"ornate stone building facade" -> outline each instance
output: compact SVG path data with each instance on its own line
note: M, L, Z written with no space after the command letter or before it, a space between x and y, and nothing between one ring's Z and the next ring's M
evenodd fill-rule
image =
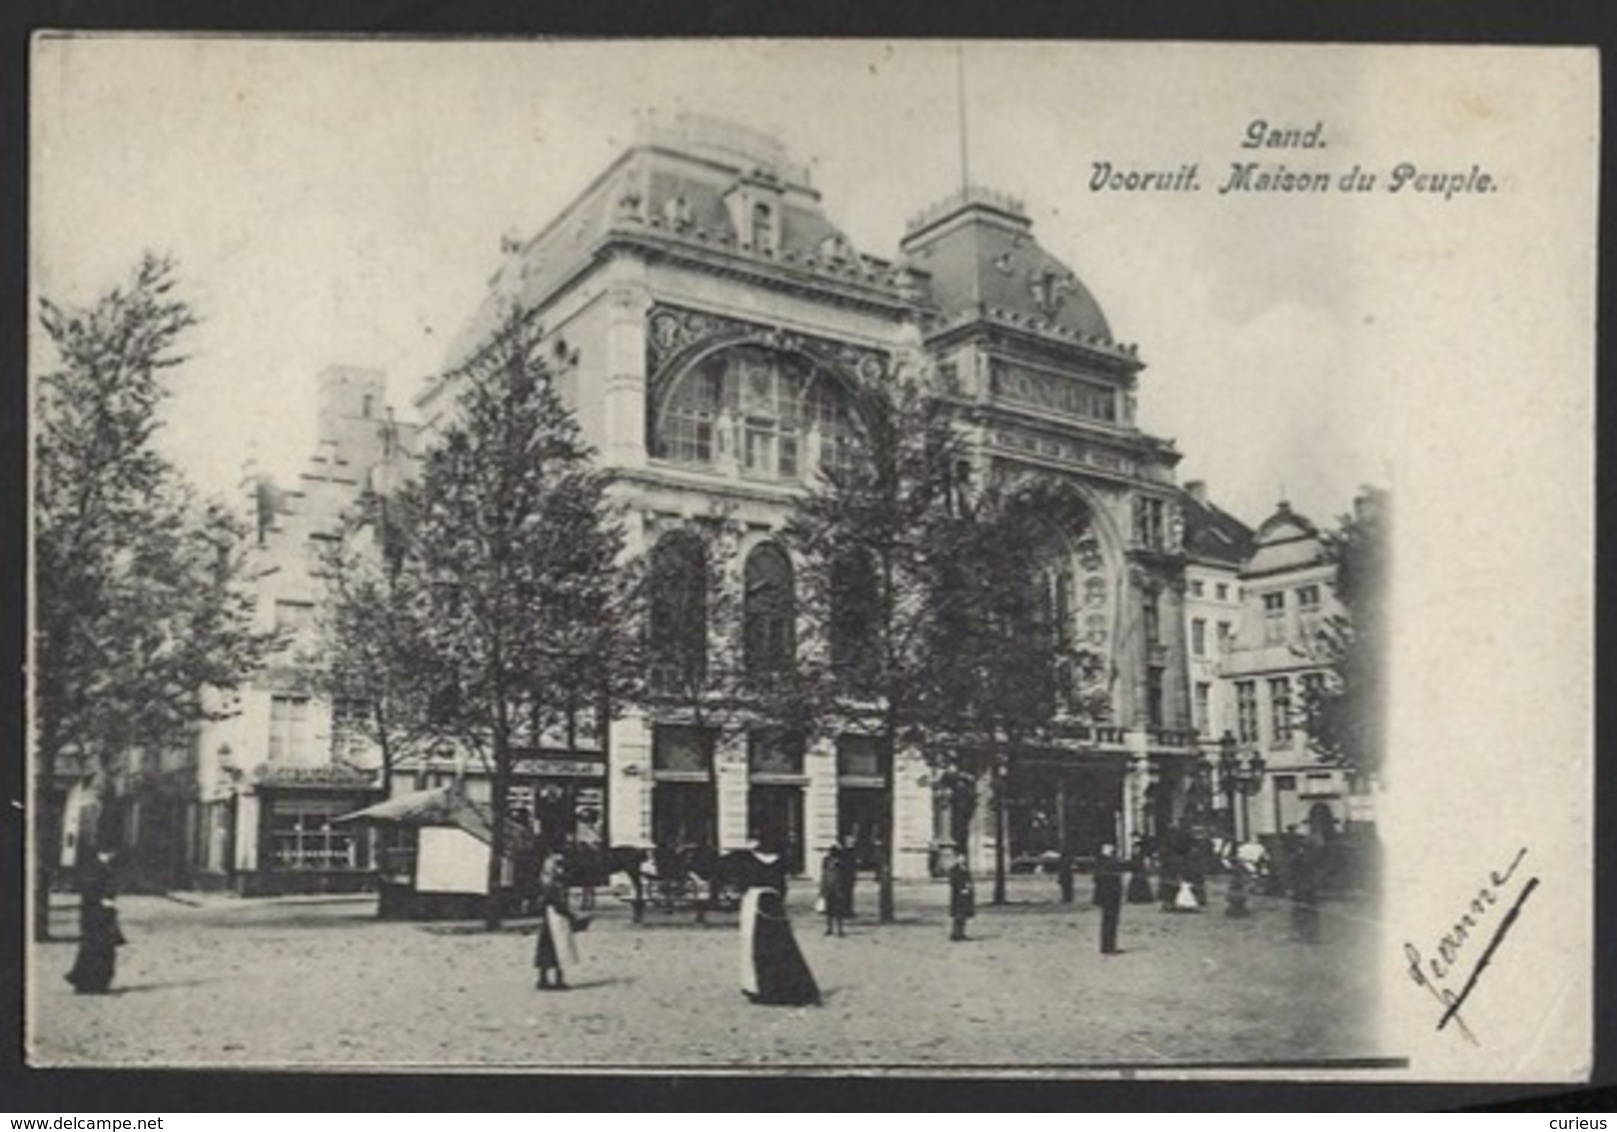
M1100 658L1082 698L1101 712L1073 715L1054 741L1009 768L1007 826L1011 856L1030 860L1054 848L1064 826L1081 856L1175 818L1197 754L1187 676L1183 523L1173 444L1142 433L1134 421L1142 361L1114 337L1100 306L1075 274L1040 246L1017 200L972 187L917 215L890 261L856 250L828 214L807 173L773 139L715 120L690 117L650 127L541 233L512 250L450 360L469 352L512 302L537 311L552 342L561 386L628 508L631 552L646 555L662 585L695 585L715 571L737 608L703 608L714 657L730 651L750 665L792 645L796 565L780 536L792 500L822 467L849 459L859 441L851 389L905 371L928 374L935 390L955 403L979 473L1039 484L1064 500L1050 527L1044 573L1061 629ZM716 721L673 693L611 724L598 783L606 827L586 831L620 844L743 844L762 826L786 832L799 868L836 836L867 844L878 818L884 770L865 740L850 735L794 749L759 720ZM897 875L924 876L947 826L929 768L915 751L899 751L894 769ZM435 384L416 403L428 430L451 403L449 387ZM992 860L990 807L978 806L975 861Z

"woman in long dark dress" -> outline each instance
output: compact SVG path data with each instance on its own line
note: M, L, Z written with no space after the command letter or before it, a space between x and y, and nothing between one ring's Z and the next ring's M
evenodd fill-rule
M116 949L125 942L118 920L110 852L100 850L80 881L80 939L74 966L65 976L78 994L107 994L115 972Z
M561 853L550 853L541 866L538 879L538 900L541 917L534 963L538 970L537 990L566 990L565 969L579 962L574 935L588 926L587 918L575 916L570 910Z
M782 855L759 848L746 856L737 870L737 881L744 887L740 923L740 979L742 992L752 1003L763 1005L818 1005L820 998L818 987L795 940L785 908L787 865Z

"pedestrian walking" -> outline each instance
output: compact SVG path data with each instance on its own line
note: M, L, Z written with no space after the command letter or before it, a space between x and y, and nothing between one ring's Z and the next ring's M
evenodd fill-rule
M950 941L962 941L966 939L965 929L966 921L975 915L974 886L964 854L957 853L948 872L950 914L952 926Z
M760 843L738 863L735 880L743 889L740 922L740 983L742 992L753 1005L818 1005L820 991L795 939L786 911L787 863L775 842Z
M1122 863L1117 860L1115 845L1103 844L1095 867L1093 902L1101 911L1100 950L1102 954L1118 954L1117 938L1123 895Z
M1130 871L1126 899L1129 904L1147 904L1154 903L1156 898L1150 880L1147 849L1142 839L1137 836L1134 842L1134 850L1129 863Z
M1294 938L1309 944L1318 943L1320 926L1319 905L1322 860L1320 850L1306 839L1299 839L1292 857L1290 868L1291 884L1291 921Z
M577 965L579 959L575 935L587 929L589 918L574 915L570 909L562 854L558 851L547 854L540 868L538 879L538 900L541 917L534 962L538 970L537 990L568 990L565 971Z
M110 850L98 849L80 879L80 938L74 965L65 977L79 994L102 994L108 992L115 973L117 948L126 942L119 923L112 863L113 855Z
M817 903L825 918L825 935L844 936L844 920L851 914L852 875L854 863L850 854L834 841L821 861L820 891Z

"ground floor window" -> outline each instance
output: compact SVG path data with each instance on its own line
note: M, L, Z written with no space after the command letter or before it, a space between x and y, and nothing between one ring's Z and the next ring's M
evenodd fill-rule
M686 848L715 846L717 841L716 802L712 785L706 782L656 782L652 792L652 835L654 845L661 849L676 850Z
M748 804L748 824L750 836L767 844L773 843L786 855L792 874L801 874L805 867L803 789L797 785L754 784L749 787Z
M874 869L878 866L882 830L884 826L883 793L879 788L859 787L844 787L838 790L838 838L845 847L852 846L857 868Z
M325 799L277 798L270 801L268 813L270 864L275 869L332 871L363 869L369 866L362 829L350 824L333 824L333 818L360 808L353 799Z
M600 784L586 779L554 778L535 778L511 784L508 790L508 814L523 827L531 830L541 844L546 846L599 845L603 842L604 790Z
M1117 844L1122 804L1122 775L1102 769L1086 767L1058 768L1032 767L1012 772L1008 785L1006 822L1008 856L1013 868L1026 869L1047 866L1059 858L1064 830L1069 851L1078 859L1096 857L1104 844Z

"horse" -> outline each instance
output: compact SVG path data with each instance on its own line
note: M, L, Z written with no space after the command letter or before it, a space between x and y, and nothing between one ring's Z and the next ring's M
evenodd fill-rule
M594 888L609 886L613 877L620 873L627 877L634 891L633 899L637 908L643 903L644 869L652 855L648 850L639 847L575 844L562 850L565 875L570 883L582 886L581 909L587 911L594 907Z

